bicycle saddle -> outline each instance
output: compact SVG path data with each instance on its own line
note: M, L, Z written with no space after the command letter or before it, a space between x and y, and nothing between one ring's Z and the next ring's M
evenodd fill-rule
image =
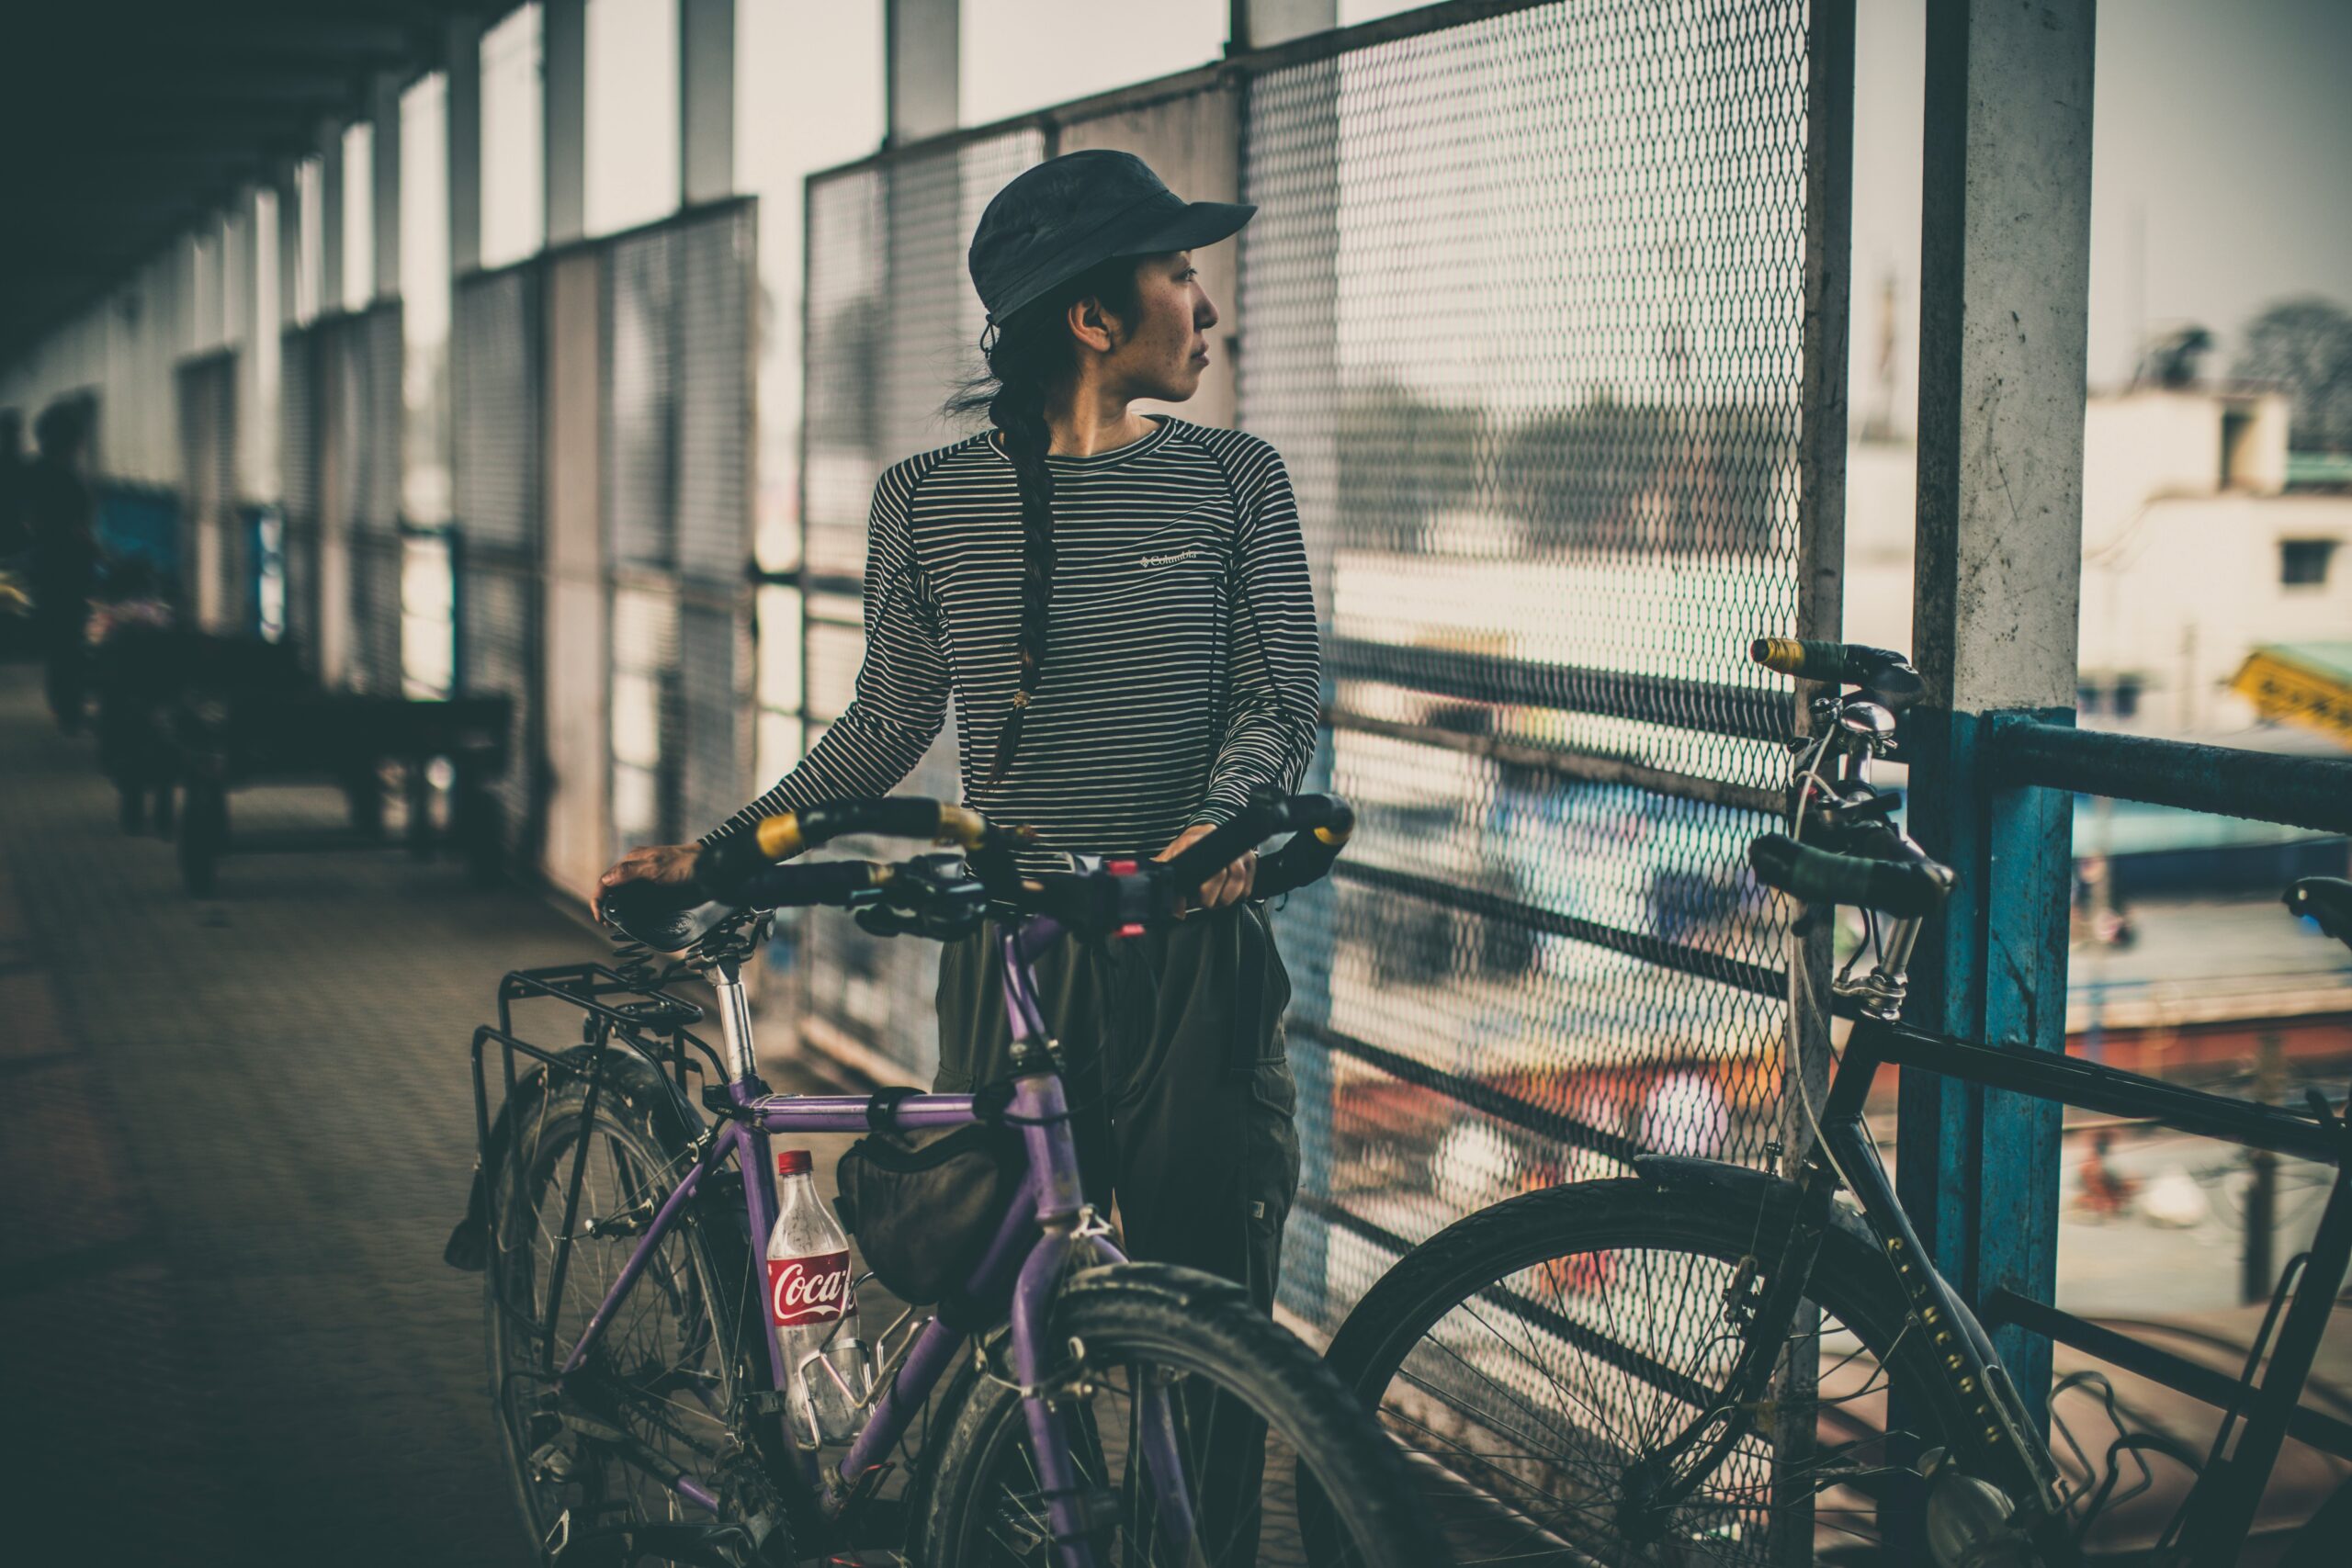
M711 900L695 885L664 885L638 881L622 884L606 893L603 906L605 922L631 940L659 953L675 953L686 949L739 911L738 906Z
M2313 919L2324 933L2352 947L2352 881L2331 877L2307 877L2290 884L2281 900L2291 913Z

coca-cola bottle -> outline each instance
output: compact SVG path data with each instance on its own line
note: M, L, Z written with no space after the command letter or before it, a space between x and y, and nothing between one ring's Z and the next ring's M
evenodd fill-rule
M815 1189L809 1151L786 1149L776 1155L778 1213L767 1247L767 1291L771 1323L790 1380L789 1393L799 1418L793 1423L800 1438L841 1443L854 1435L862 1417L861 1402L871 1387L870 1367L858 1328L847 1236ZM823 1353L821 1361L803 1363L817 1351Z

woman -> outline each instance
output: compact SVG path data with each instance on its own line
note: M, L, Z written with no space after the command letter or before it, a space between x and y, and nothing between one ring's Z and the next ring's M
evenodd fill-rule
M718 833L828 797L886 794L919 761L956 701L964 800L994 820L1029 825L1055 851L1170 855L1238 812L1256 788L1295 789L1314 744L1321 678L1306 562L1287 477L1273 449L1250 436L1135 412L1136 400L1185 400L1197 389L1217 312L1197 282L1190 253L1238 231L1254 207L1182 201L1133 155L1088 150L1031 168L999 193L981 218L967 260L989 323L982 343L989 373L950 406L989 412L992 429L891 468L875 491L865 591L867 650L854 701L800 764ZM1086 951L1068 942L1037 966L1069 1065L1090 1193L1116 1193L1132 1256L1199 1267L1240 1281L1270 1310L1283 1226L1296 1182L1295 1098L1278 1025L1289 991L1261 908L1250 899L1256 856L1247 853L1202 886L1189 918L1172 931ZM941 1091L962 1091L1006 1076L1009 1039L987 932L950 944L940 975ZM633 849L602 880L684 880L695 845Z

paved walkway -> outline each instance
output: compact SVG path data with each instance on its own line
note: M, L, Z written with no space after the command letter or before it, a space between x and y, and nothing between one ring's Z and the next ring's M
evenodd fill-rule
M0 1471L12 1563L500 1566L527 1561L485 1393L480 1276L448 1269L439 1254L462 1205L474 1147L466 1044L504 969L594 957L598 939L531 890L469 888L455 865L414 863L398 852L230 856L213 902L184 897L169 844L121 834L89 740L60 738L46 721L32 669L0 666L0 1402L16 1459ZM342 798L332 791L274 790L235 797L237 821L337 824Z

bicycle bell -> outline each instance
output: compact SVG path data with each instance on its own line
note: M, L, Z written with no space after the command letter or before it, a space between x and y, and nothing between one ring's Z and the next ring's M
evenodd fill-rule
M1882 754L1894 749L1896 723L1894 714L1883 705L1864 700L1850 700L1842 705L1838 721L1841 729L1866 741L1873 752Z

